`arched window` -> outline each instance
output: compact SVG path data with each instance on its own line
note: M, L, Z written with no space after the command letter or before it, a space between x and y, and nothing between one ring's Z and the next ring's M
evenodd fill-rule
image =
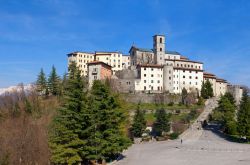
M160 51L162 51L162 48L160 48Z
M162 43L162 38L160 38L160 43Z

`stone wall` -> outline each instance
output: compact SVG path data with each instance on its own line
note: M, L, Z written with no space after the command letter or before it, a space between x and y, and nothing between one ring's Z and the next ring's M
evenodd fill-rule
M126 94L122 94L123 98L128 102L137 103L139 102L144 103L163 103L167 104L171 102L177 103L181 102L181 96L177 95L163 94L154 94L138 93L128 93Z

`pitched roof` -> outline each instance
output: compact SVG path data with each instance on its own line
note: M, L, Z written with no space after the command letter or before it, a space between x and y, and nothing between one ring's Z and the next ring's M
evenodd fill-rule
M144 48L140 48L138 47L132 46L130 50L134 48L135 49L139 51L146 52L152 52L153 54L153 49ZM178 55L182 55L180 53L176 51L172 51L166 50L165 53L167 54Z
M111 66L101 61L93 61L86 64L89 65L93 65L100 64L106 66L110 68L113 68Z

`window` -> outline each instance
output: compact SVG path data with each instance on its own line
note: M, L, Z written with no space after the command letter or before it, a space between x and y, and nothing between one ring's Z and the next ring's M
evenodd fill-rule
M169 74L171 74L171 71L169 69Z
M118 65L118 68L120 68L120 65Z
M153 86L152 85L151 90L153 90Z
M191 81L189 84L191 85Z
M183 70L183 73L185 73L185 70Z
M192 79L192 76L189 76L189 79Z
M153 68L151 68L151 71L153 71Z
M158 85L158 90L159 92L160 88Z
M160 38L160 43L162 43L162 38Z
M197 85L198 85L197 81L196 84Z
M144 90L146 90L146 86L144 86Z
M146 68L143 69L146 70Z
M198 79L197 75L195 78L196 79Z
M156 81L159 83L160 83L160 80Z
M144 83L146 83L146 80L144 80Z
M144 74L144 77L146 77L146 74Z
M151 79L151 83L154 83L153 79L152 81Z
M169 80L171 80L171 77L169 77Z
M183 81L183 84L185 84L185 81Z
M193 71L190 70L189 72L191 73Z
M185 78L185 76L182 77Z
M152 75L151 73L151 77L154 77L153 73Z
M179 67L179 64L177 64L177 67Z
M160 51L162 51L162 48L160 48Z

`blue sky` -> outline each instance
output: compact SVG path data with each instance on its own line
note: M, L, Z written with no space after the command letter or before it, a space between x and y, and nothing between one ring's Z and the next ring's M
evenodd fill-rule
M232 83L250 85L250 67L249 63L250 57L250 1L246 0L130 0L16 0L0 0L0 88L16 84L21 82L28 83L35 81L40 68L44 68L45 72L48 74L52 65L55 65L60 76L67 70L67 59L66 54L75 51L88 51L92 52L97 50L112 51L120 50L127 55L132 43L139 47L152 48L152 36L159 33L166 35L166 49L177 51L191 59L201 61L205 63L204 67L208 71L228 80Z

